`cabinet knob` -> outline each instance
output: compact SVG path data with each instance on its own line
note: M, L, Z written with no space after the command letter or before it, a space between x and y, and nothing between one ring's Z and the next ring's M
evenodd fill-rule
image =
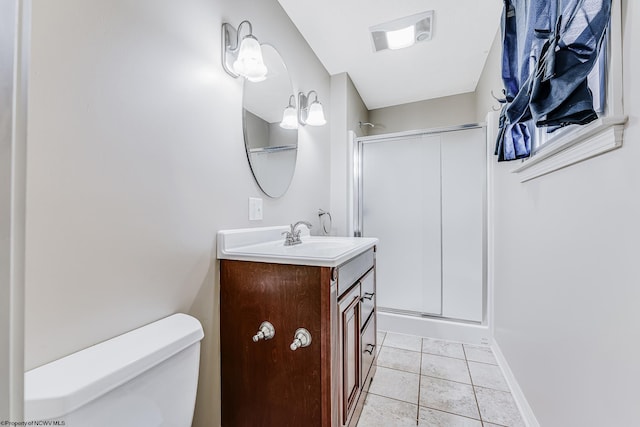
M300 328L296 330L294 335L294 339L290 347L291 350L294 351L301 347L306 347L310 345L311 341L311 335L308 330L304 328Z
M271 323L267 321L262 322L256 335L252 338L255 343L262 339L265 340L272 339L275 334L275 329Z

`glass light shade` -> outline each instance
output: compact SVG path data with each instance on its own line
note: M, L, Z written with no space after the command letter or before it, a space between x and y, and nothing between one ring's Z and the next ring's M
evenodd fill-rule
M390 31L386 32L386 36L387 40L388 48L393 50L398 49L409 47L415 43L415 25L410 26L399 30L394 31Z
M263 60L261 47L257 39L251 35L244 37L241 43L237 59L234 63L233 66L235 72L253 82L265 80L267 72L267 69Z
M305 122L307 125L316 126L321 126L326 124L326 120L324 114L322 105L318 101L314 101L309 107L308 114L307 118Z
M284 129L298 129L297 112L294 106L289 105L284 111L282 120L279 126Z

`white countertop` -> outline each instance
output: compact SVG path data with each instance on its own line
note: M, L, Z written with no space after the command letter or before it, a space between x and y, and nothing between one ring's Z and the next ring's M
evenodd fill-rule
M277 226L219 231L217 237L217 251L218 259L224 259L285 264L336 267L374 246L379 240L375 238L349 237L317 236L310 236L307 229L302 226L302 243L291 246L284 246L284 237L280 234L289 230L289 226Z

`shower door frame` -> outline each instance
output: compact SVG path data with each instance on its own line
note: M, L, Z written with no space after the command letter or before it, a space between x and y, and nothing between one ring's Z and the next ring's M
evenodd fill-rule
M29 69L29 55L31 24L31 0L10 0L3 3L0 24L2 39L0 46L0 85L4 96L0 101L0 114L4 117L0 122L1 163L4 177L0 194L0 251L2 258L0 262L0 334L0 376L3 380L0 384L0 421L23 422L24 392L24 313L25 289L24 285L25 271L26 168L27 120L27 92Z
M360 137L351 134L352 152L353 161L352 166L352 214L349 222L352 224L353 236L362 237L363 215L363 178L362 173L363 151L365 144L397 139L416 137L427 135L435 135L452 132L474 129L484 129L487 136L488 128L486 123L473 123L446 127L407 131ZM489 320L488 305L488 217L488 200L489 164L486 164L483 182L482 231L482 321L478 322L446 317L446 316L400 309L386 308L379 310L383 312L414 317L448 320L476 325L487 325ZM441 297L444 293L442 279L441 281Z

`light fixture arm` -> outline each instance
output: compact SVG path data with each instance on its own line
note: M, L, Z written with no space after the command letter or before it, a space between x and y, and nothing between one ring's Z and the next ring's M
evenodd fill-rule
M311 97L311 93L315 95L314 103L318 101L318 93L314 90L310 90L306 95L302 92L299 92L298 97L298 120L300 124L306 125L309 109L309 98Z
M248 25L248 35L253 36L252 25L249 20L243 20L238 26L237 31L230 23L222 23L222 50L221 48L222 55L222 62L224 70L230 75L235 78L239 77L239 74L235 71L231 65L237 59L239 51L241 38L240 36L243 25Z
M289 103L287 107L290 107L295 108L295 95L293 94L291 94L289 99Z

